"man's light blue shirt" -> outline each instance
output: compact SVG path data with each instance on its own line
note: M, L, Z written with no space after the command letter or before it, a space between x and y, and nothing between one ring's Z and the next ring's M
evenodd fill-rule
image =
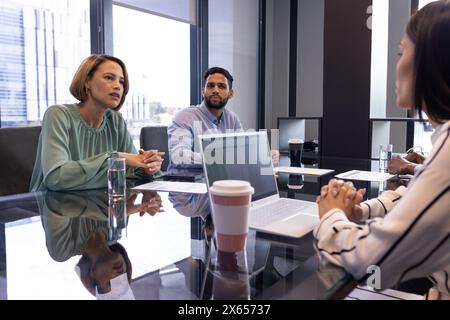
M181 110L174 118L172 124L168 127L170 159L170 167L174 168L190 168L202 166L202 159L198 149L196 137L200 134L221 133L239 131L243 129L240 121L236 114L225 107L222 114L218 120L207 108L203 101L200 105L194 106Z

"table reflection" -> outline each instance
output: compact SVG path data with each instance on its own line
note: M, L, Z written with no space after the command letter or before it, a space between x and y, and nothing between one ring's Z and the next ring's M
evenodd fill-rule
M148 192L142 195L142 203L135 204L137 193L130 194L127 200L121 199L110 199L105 191L101 190L88 191L58 192L47 191L41 199L40 208L41 217L46 237L46 244L49 254L55 261L62 262L74 256L82 255L74 268L84 286L92 295L100 299L133 299L134 297L129 284L132 278L132 264L124 246L118 242L127 226L128 216L135 213L143 214L148 213L153 215L161 209L161 199L156 192Z
M173 204L173 208L178 211L181 215L188 217L200 217L205 221L211 213L211 210L209 196L208 194L195 194L187 193L169 192L169 201Z
M212 291L212 299L217 300L250 300L250 279L247 258L247 251L233 252L226 252L218 250L216 253L209 270L213 276Z
M314 239L310 233L301 238L289 238L249 230L245 252L237 253L224 253L217 251L213 236L214 232L208 194L137 192L128 190L127 199L121 202L110 202L106 190L91 191L30 193L22 196L0 200L0 211L4 213L0 237L4 238L4 253L0 258L0 271L4 271L4 285L0 284L0 298L23 299L62 298L83 299L95 297L99 299L227 299L308 299L335 298L348 292L344 285L352 283L343 270L330 265L323 266L320 262L320 255L313 248ZM314 200L322 185L334 175L320 177L280 174L277 182L282 196L291 195L304 200ZM198 172L192 172L186 179L198 178ZM33 289L24 291L23 283ZM198 224L198 229L193 229L194 221ZM80 277L73 271L76 265Z
M178 213L184 216L201 218L201 238L204 242L206 258L205 263L197 266L199 273L203 275L198 294L199 298L205 300L215 299L220 300L230 299L235 300L264 299L269 298L296 299L300 297L304 299L314 299L321 298L323 293L327 291L327 296L333 298L334 291L333 285L345 276L345 271L332 265L319 267L317 256L321 254L315 251L313 244L314 240L311 233L301 238L291 238L261 233L253 230L249 231L246 250L239 252L225 252L218 250L214 238L214 226L211 219L211 209L208 194L169 193L169 199ZM294 190L300 191L304 184L304 175L287 175L286 183ZM293 286L291 282L294 278L298 282L299 286ZM192 269L193 264L189 264Z
M208 194L193 194L186 190L186 193L173 192L169 192L168 197L169 200L172 204L174 209L180 214L187 217L196 218L200 218L204 221L210 219L211 212ZM170 166L169 167L166 174L164 180L172 181L195 182L206 183L202 168L174 168ZM203 226L197 226L200 230Z

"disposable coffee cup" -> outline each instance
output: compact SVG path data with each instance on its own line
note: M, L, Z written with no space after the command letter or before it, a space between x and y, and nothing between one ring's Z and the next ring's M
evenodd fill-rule
M215 181L209 189L211 196L212 215L215 231L218 250L226 252L238 252L245 249L246 242L249 226L249 213L251 200L251 196L254 192L254 188L247 181L235 180L222 180Z
M301 139L294 138L296 139L289 139L288 141L289 147L289 151L291 166L300 167L301 163L303 148L304 141Z

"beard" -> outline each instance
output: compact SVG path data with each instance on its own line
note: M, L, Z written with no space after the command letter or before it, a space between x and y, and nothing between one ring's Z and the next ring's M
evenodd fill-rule
M212 102L211 100L211 96L209 97L204 96L205 105L209 108L217 109L221 109L225 107L228 101L228 98L221 99L219 96L215 96L213 97L218 97L220 100L217 102Z

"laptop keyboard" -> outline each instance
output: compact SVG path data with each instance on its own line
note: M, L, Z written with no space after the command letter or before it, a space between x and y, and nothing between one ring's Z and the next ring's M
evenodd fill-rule
M280 198L279 200L266 204L260 207L253 207L252 212L250 216L250 226L255 227L263 227L270 224L284 219L289 217L293 215L293 212L297 212L307 207L306 205L300 203L300 201L293 201L292 199Z

